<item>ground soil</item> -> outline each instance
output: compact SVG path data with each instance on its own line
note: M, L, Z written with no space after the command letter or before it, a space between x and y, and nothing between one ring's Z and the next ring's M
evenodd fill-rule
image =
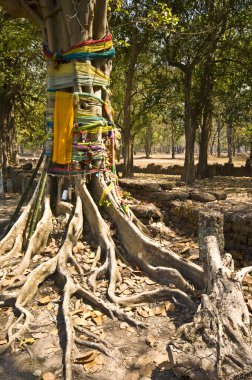
M138 152L134 157L134 166L145 167L149 164L153 163L157 165L162 165L165 167L175 165L183 166L184 162L184 154L176 154L174 159L172 159L170 154L153 153L147 160L144 153ZM228 159L227 154L223 153L220 158L213 155L209 155L208 160L208 164L222 164L228 163ZM244 152L233 157L233 163L236 167L240 166L245 165L246 159L250 156ZM195 164L199 163L198 162L198 157L199 156L195 155Z
M119 321L112 321L98 310L93 309L90 305L81 303L77 298L73 298L71 308L76 324L100 336L107 341L111 349L111 358L95 350L80 348L80 352L75 355L81 359L74 366L74 372L73 379L116 380L166 380L185 379L170 371L167 361L166 345L174 338L178 327L192 319L192 312L175 302L169 301L153 304L126 308L127 313L146 325L146 329L137 329ZM15 344L14 350L1 355L0 362L0 380L26 380L39 379L48 380L63 379L62 368L62 352L64 348L64 337L61 312L61 295L58 290L55 279L52 275L41 287L35 299L29 307L34 316L34 324L21 340ZM117 288L117 295L128 295L157 288L157 284L149 279L136 268L131 268L121 257L120 263L120 272L122 276L122 283ZM252 183L251 179L240 178L236 180L231 180L227 177L209 181L197 182L195 186L202 189L212 187L227 191L230 201L238 202L243 201L245 196L249 198L251 193ZM170 224L170 241L163 241L175 251L182 254L186 260L198 260L198 247L197 238L186 233L181 227ZM86 274L90 271L95 255L93 246L87 230L78 246L75 255L85 255L86 261ZM1 200L0 215L2 219L12 212L17 202L18 195L9 195L5 200ZM44 254L34 256L33 261L35 267L37 262L48 259L59 243L57 235ZM250 308L252 306L251 291L252 277L248 275L245 284L246 296ZM4 326L12 308L0 309L0 325ZM99 281L97 289L97 296L102 297L106 290L106 281ZM175 177L171 178L166 176L155 176L156 180L160 181L179 180ZM0 346L5 343L5 331L0 331ZM140 181L153 180L153 175L149 177L138 175ZM92 351L93 360L88 361L86 353ZM138 158L139 162L144 163L144 159Z

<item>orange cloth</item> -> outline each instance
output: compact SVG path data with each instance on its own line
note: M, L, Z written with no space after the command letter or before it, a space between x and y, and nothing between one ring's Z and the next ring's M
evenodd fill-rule
M74 115L74 107L73 94L71 93L57 91L55 96L54 117L54 133L53 156L53 162L60 164L68 164L71 162L72 154L72 147Z

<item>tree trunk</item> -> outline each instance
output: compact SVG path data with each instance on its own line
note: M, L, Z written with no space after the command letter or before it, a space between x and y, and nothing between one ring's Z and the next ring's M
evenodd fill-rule
M228 151L228 163L232 165L233 163L233 129L232 125L227 125L227 135Z
M133 165L131 148L132 140L132 130L131 109L131 105L133 86L133 82L135 69L138 58L143 46L144 45L139 43L137 32L134 40L129 60L129 63L125 78L126 85L124 97L123 118L123 134L124 156L124 163L123 176L127 178L133 176Z
M123 149L124 155L124 159L123 176L127 178L131 178L134 176L133 169L133 157L134 153L133 148L133 138L131 134L132 133L126 134L128 135L123 134L124 138L123 140L124 142L124 151Z
M206 62L204 63L203 72L201 78L201 90L199 96L201 97L202 119L199 155L198 172L197 174L200 179L203 179L207 177L207 169L208 149L209 141L212 130L212 114L213 108L212 99L213 87L214 83L213 79L213 68L212 55L208 54L206 58Z
M221 121L219 116L217 119L217 157L220 158L221 154L221 144L220 140L221 134Z
M175 159L175 124L174 126L175 121L174 108L172 108L171 113L171 149L172 159Z
M2 142L0 138L0 199L4 198L5 194L4 192L3 179L2 161ZM0 128L1 130L1 125Z
M153 136L153 130L152 126L148 126L144 136L145 145L144 143L145 151L145 156L148 160L149 159L151 154L152 146L153 140L152 142Z
M191 97L192 73L193 72L189 69L185 71L184 76L185 100L185 138L186 142L185 151L185 159L183 172L182 176L182 180L189 184L194 183L195 177L194 154L194 148L196 133L196 127L193 122L192 112Z
M8 97L6 89L0 91L1 98L0 107L0 123L1 127L0 132L0 138L2 143L1 156L2 168L3 174L7 168L11 163L13 145L14 147L16 144L15 134L13 133L15 130L15 126L13 116L13 101Z
M200 146L199 154L198 173L198 178L203 179L207 177L208 154L208 148L209 140L212 128L212 115L211 110L206 110L205 108L203 115L203 119L201 131Z

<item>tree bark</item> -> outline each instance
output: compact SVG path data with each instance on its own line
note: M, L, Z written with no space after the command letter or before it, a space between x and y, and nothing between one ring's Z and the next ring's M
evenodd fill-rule
M207 171L208 149L209 141L212 130L212 114L213 110L212 97L214 83L213 70L212 54L208 54L205 61L201 78L201 90L199 96L202 100L201 101L202 115L201 132L200 139L199 160L197 174L198 178L203 179L207 177Z
M227 135L228 151L228 163L232 165L233 163L233 129L232 125L227 125Z
M192 71L189 67L184 73L184 79L185 101L185 137L186 141L185 152L185 159L182 177L182 180L189 184L194 183L195 177L194 154L194 148L196 133L196 126L194 125L194 121L192 115L191 93L192 79Z
M124 163L123 176L127 178L132 177L133 175L132 149L132 131L131 108L131 103L133 87L134 74L136 65L138 58L143 46L138 40L136 35L134 39L129 61L128 67L125 78L126 86L124 96L123 119L123 139L124 151L123 149L124 157Z

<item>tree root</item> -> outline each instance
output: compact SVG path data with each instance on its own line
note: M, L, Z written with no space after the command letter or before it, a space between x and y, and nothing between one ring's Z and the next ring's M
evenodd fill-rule
M123 213L121 207L115 201L111 194L109 192L107 196L109 200L110 207L105 207L108 214L116 226L123 245L128 255L128 261L133 262L143 271L148 271L147 274L154 279L157 280L157 270L153 270L153 267L157 267L161 265L165 268L160 269L160 274L163 274L162 283L164 283L166 276L171 284L175 281L177 286L182 286L183 289L192 290L191 286L183 277L187 278L196 286L202 288L204 285L202 268L193 263L186 262L177 255L174 252L159 245L141 232L132 221L127 214ZM106 192L107 186L102 175L94 181L94 196L96 200L101 199L103 193Z
M49 236L53 228L52 219L52 214L50 206L50 197L46 195L44 203L44 211L43 216L38 223L36 228L30 240L25 254L23 259L16 269L14 269L13 273L14 277L19 276L24 273L25 270L29 267L30 261L32 257L35 253L39 253L43 251L47 244Z
M171 288L167 286L135 295L123 297L115 294L116 287L122 280L117 262L116 248L109 225L103 218L84 181L75 179L76 203L74 212L72 204L65 204L63 208L70 220L68 226L66 236L59 250L46 260L26 274L26 270L31 268L33 255L44 250L53 231L52 214L50 204L50 196L46 195L44 199L43 215L31 237L24 255L20 256L24 235L32 206L32 201L28 204L23 213L9 233L9 242L5 239L0 245L2 249L0 258L1 272L0 286L9 291L2 294L0 298L0 307L14 304L15 314L9 320L6 326L8 341L6 345L2 346L0 351L4 352L8 347L14 348L15 341L20 338L33 324L33 316L28 309L29 304L36 295L40 286L50 275L55 274L63 291L62 312L66 334L63 348L64 354L64 368L65 380L72 380L72 366L73 356L77 349L75 344L99 350L110 357L112 347L104 340L89 331L74 325L70 308L71 299L75 296L99 309L113 320L117 319L128 323L137 328L146 327L143 323L134 319L122 310L119 306L125 306L163 301L169 299L175 300L190 309L195 311L195 304L187 294L194 294L194 288L186 279L192 280L194 273L196 278L193 285L201 285L202 271L197 265L186 263L171 251L166 250L150 240L145 234L146 230L131 212L123 212L118 203L117 193L113 190L111 194L107 194L111 202L111 206L105 209L116 226L127 254L127 261L137 266L153 279L163 285L175 284L179 289ZM86 274L81 262L73 254L74 248L82 234L83 224L84 215L97 242L97 250L90 274ZM94 294L97 279L108 276L107 302ZM105 182L101 180L96 183L95 190L99 197L106 187ZM56 212L62 211L59 190L57 198ZM75 268L79 275L73 276L68 266L70 262ZM90 290L86 290L86 281L89 286ZM190 272L186 277L186 268ZM16 293L9 292L15 288ZM80 335L85 335L86 340Z
M224 265L225 260L222 261L218 247L216 238L208 235L205 239L205 248L208 272L206 277L207 281L207 294L202 295L202 302L200 307L194 317L194 322L183 326L178 332L178 336L175 343L168 344L168 354L171 365L177 373L188 376L193 379L226 379L231 380L245 377L251 373L252 363L252 355L251 332L249 328L250 323L248 310L242 294L241 279L246 270L242 270L236 274L229 267Z

